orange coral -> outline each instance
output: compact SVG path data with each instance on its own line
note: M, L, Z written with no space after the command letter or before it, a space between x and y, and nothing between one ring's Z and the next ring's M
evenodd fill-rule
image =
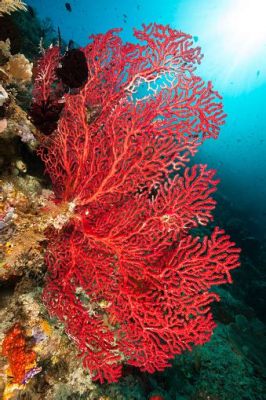
M2 355L8 358L9 365L11 374L15 383L22 383L25 376L26 372L30 369L35 365L36 355L34 351L27 349L25 336L24 332L19 323L16 323L7 333L4 339L2 347Z

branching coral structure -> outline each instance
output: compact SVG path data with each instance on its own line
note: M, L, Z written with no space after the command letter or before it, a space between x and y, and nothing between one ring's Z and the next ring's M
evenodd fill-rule
M95 380L114 382L121 376L123 364L129 364L151 373L169 366L170 359L195 345L202 344L209 340L215 326L210 305L220 298L209 288L232 281L230 271L239 266L239 250L221 228L215 228L211 236L202 238L194 236L192 229L211 221L215 203L213 196L218 181L213 170L208 170L206 165L186 166L206 138L216 138L225 118L220 97L210 82L206 84L194 72L202 57L200 47L194 47L191 36L164 26L152 24L134 32L140 44L122 43L118 28L92 37L91 41L83 50L88 66L88 80L80 90L66 94L60 99L56 99L58 80L55 73L60 61L58 48L48 49L37 66L34 94L35 108L64 102L57 128L41 141L40 154L51 178L59 213L67 209L68 218L60 229L50 229L47 233L49 240L46 258L48 271L43 299L51 315L58 317L64 323L67 334L77 345L85 366Z

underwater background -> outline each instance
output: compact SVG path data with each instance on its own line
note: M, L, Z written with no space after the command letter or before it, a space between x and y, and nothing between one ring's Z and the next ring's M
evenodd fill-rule
M29 10L9 10L0 17L0 118L0 181L1 185L0 232L0 340L3 345L5 338L20 341L20 351L12 368L8 354L2 349L0 364L0 398L7 399L183 400L262 400L266 398L265 290L266 286L265 268L266 260L265 228L266 222L266 140L265 98L266 94L266 32L265 23L266 3L262 0L253 1L243 0L135 0L92 1L82 0L30 0L25 2ZM201 47L204 56L196 72L206 81L211 81L222 98L226 119L217 140L209 139L201 147L191 162L205 164L216 170L220 181L216 195L215 224L224 229L241 250L241 267L232 272L233 284L215 288L222 301L211 305L217 327L210 341L176 357L165 371L149 374L133 367L125 367L123 376L117 383L103 384L92 382L87 372L83 370L74 345L64 331L64 326L54 318L50 318L41 300L46 271L44 256L47 241L43 232L48 227L39 212L41 205L51 207L43 190L51 190L50 180L44 176L44 167L36 153L38 134L27 117L32 101L32 75L42 47L62 41L64 47L76 48L87 45L91 34L103 33L113 28L122 28L121 36L124 42L136 42L132 30L153 22L165 25L192 35L195 44ZM21 63L20 77L12 72L12 58L16 64ZM23 363L21 375L14 380L14 370ZM2 129L1 121L6 120L7 126ZM24 55L26 59L15 58L17 54ZM208 234L211 227L201 228ZM4 45L9 38L10 45Z

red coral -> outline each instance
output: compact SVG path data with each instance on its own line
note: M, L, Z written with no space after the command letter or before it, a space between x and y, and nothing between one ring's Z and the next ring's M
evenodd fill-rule
M25 335L23 330L18 323L12 327L6 335L3 342L2 347L2 355L8 358L11 373L13 378L13 382L21 384L24 378L27 371L35 365L36 357L36 353L28 348L27 350Z
M209 290L214 285L231 282L230 270L238 266L239 251L221 229L216 228L210 238L194 237L190 230L211 220L215 202L212 196L218 182L214 177L215 172L202 165L191 167L185 167L205 138L216 138L225 117L218 93L194 74L195 66L201 59L200 47L192 47L191 36L164 26L152 24L134 33L144 44L123 44L117 34L120 30L112 30L103 35L93 36L90 44L83 49L88 65L88 81L78 94L65 95L65 105L56 131L42 143L41 155L52 181L57 200L72 209L72 217L61 231L50 231L50 242L47 254L48 275L43 297L50 313L64 322L67 333L76 343L83 358L84 366L90 370L94 379L114 381L120 377L122 364L126 363L150 372L164 369L173 357L195 344L201 344L209 340L215 325L210 308L211 302L220 298Z
M39 59L38 63L34 72L35 77L34 82L33 94L35 103L45 103L49 100L53 101L57 99L56 91L54 84L57 79L56 73L56 69L60 60L60 51L59 47L51 47L46 50L43 57Z
M60 61L60 52L58 47L52 47L45 51L44 56L39 61L35 70L35 82L33 92L34 101L29 112L30 118L37 128L45 135L50 135L57 127L58 120L63 107L63 89L62 82L59 81L56 74L56 70Z

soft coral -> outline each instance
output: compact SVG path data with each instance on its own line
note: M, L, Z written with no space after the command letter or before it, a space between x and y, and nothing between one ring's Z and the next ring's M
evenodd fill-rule
M211 220L215 202L212 196L218 182L214 177L215 172L202 165L189 168L185 166L206 137L216 138L225 117L218 93L213 90L211 83L206 84L193 73L202 56L199 47L194 47L190 36L165 26L152 24L135 31L135 36L146 44L123 44L116 30L92 37L92 42L83 49L88 65L88 81L78 94L65 94L65 105L56 131L43 140L40 152L52 181L55 194L59 202L72 204L72 217L60 231L51 230L46 259L49 271L43 297L50 313L64 322L68 334L76 343L94 379L116 381L121 374L121 365L125 362L150 372L163 369L169 365L169 360L194 344L201 344L209 340L215 325L210 310L210 303L219 297L209 291L211 286L231 281L230 270L238 266L239 251L221 229L216 228L210 238L193 237L189 230L200 225L205 225ZM45 56L40 65L39 78L43 75L41 69L45 67ZM34 94L43 88L38 80Z

